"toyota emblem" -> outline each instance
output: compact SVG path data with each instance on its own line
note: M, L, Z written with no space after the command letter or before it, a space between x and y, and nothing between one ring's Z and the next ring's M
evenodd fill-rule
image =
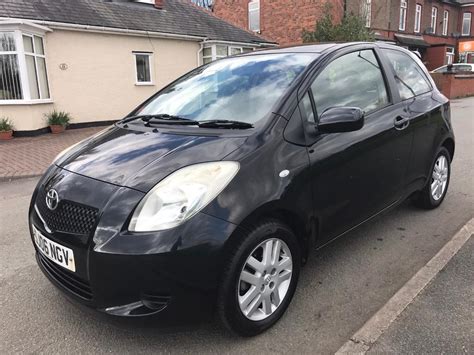
M59 203L59 197L57 191L53 189L51 189L47 192L46 199L46 203L47 207L51 210L55 210L57 207Z

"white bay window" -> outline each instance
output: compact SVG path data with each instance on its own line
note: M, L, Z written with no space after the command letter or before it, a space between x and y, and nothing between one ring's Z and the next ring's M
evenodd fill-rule
M0 100L19 100L23 99L22 87L21 82L17 48L14 37L14 33L4 32L6 33L0 33Z
M241 46L236 44L218 43L216 44L205 44L202 50L201 59L201 64L206 64L218 59L233 55L250 52L254 50L254 48Z
M34 36L23 34L23 38L26 66L26 71L28 75L28 80L30 91L30 98L34 100L39 99L50 99L46 68L43 39L38 36Z
M11 104L38 103L50 101L50 91L48 81L48 76L46 66L46 58L44 42L44 34L45 30L42 26L19 24L5 21L0 23L0 104Z

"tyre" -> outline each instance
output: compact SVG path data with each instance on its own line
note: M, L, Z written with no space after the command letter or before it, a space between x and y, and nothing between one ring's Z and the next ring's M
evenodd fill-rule
M450 155L446 148L442 147L438 150L431 170L431 174L425 187L420 193L415 201L416 205L422 208L431 209L437 208L443 201L447 192L449 184L451 171L450 164L451 162Z
M224 326L232 332L242 336L254 336L273 326L285 312L294 294L298 280L301 263L301 252L296 236L286 225L274 220L268 220L254 227L247 233L240 238L238 245L234 246L224 270L218 294L217 307L219 317Z

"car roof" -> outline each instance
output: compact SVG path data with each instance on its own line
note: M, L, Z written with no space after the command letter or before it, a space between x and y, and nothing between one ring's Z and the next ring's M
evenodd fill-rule
M317 43L296 45L277 47L270 48L264 49L259 49L253 52L249 52L243 55L267 54L284 53L310 53L319 54L327 52L331 52L343 48L358 45L375 45L381 48L392 48L394 47L401 48L391 43L377 42L345 42L341 43L337 42L330 43Z
M335 43L320 43L318 44L306 44L290 46L276 47L268 49L264 49L256 51L256 53L263 53L267 54L276 53L321 53L338 45Z

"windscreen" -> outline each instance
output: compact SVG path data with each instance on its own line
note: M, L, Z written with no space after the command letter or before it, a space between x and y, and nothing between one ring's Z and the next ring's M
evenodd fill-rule
M317 54L305 53L282 53L280 54L266 54L227 58L196 69L185 76L164 90L139 110L136 114L145 115L168 114L198 121L215 120L230 120L241 121L253 124L265 117L289 87L308 65L316 58Z

